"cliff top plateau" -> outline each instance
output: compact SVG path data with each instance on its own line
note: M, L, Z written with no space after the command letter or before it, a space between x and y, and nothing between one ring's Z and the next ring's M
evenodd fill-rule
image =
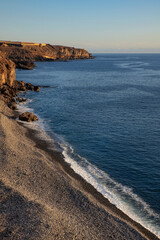
M0 41L0 85L5 84L12 86L13 82L15 79L15 67L19 69L26 69L30 70L34 68L36 65L32 62L39 61L57 61L61 60L62 61L74 59L87 59L92 58L92 55L89 53L84 49L80 49L72 47L59 46L42 43L23 42L7 41Z
M22 42L4 41L0 41L0 51L4 52L6 56L14 62L15 62L17 68L18 66L17 62L28 61L33 61L31 62L38 61L51 61L59 60L80 59L87 59L92 58L92 55L85 50L86 49L81 49L72 47L60 46L41 43Z

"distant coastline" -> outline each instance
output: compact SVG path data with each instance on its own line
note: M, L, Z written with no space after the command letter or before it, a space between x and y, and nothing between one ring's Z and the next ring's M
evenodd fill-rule
M32 62L39 61L64 61L74 59L88 59L93 58L91 54L84 49L62 46L52 45L44 43L19 42L9 41L0 41L0 51L4 53L6 57L13 61L16 65L16 68L22 69L26 69L31 70L36 65Z

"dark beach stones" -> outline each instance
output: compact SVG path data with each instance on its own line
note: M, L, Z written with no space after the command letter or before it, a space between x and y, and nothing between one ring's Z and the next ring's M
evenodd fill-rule
M34 86L34 91L40 92L38 91L40 91L40 87L38 86Z
M26 112L22 114L19 116L19 119L22 121L32 122L30 121L37 121L38 119L38 117L32 113L30 112Z
M16 107L15 103L12 103L12 102L8 104L8 107L13 110L17 110L17 105Z
M24 98L17 97L16 100L18 102L23 103L21 102L26 102L28 100Z

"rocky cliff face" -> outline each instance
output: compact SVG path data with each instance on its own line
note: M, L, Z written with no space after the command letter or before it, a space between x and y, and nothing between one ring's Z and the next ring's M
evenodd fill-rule
M84 49L73 48L73 47L58 46L47 44L38 44L30 43L10 42L0 42L0 51L4 52L8 58L15 62L17 68L22 68L28 65L28 69L32 69L32 65L30 65L30 62L39 61L53 61L59 60L80 59L87 59L92 58L92 55L89 53Z
M54 61L74 59L87 59L92 58L92 55L89 53L84 49L80 49L71 47L59 46L47 44L30 43L18 42L4 41L0 41L0 86L4 84L6 84L10 86L12 86L15 79L15 67L21 69L33 69L33 67L35 67L34 61Z
M7 59L4 53L0 51L0 86L4 84L8 84L6 85L12 86L16 76L15 73L15 66L14 62L10 61L12 60Z

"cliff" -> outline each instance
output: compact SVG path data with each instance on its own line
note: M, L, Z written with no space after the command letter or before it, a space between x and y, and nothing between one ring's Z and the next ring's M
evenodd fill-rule
M12 86L15 79L15 67L21 69L34 69L32 68L36 66L34 63L36 61L54 61L76 59L87 59L92 58L92 55L89 53L84 49L80 49L72 47L58 46L54 45L37 43L23 42L4 41L0 41L0 86L4 85L2 84L8 84L6 85Z
M17 68L22 68L33 69L31 68L35 65L31 62L38 61L53 61L59 60L80 59L87 59L92 58L92 55L89 53L84 49L80 49L72 47L59 46L47 44L34 43L14 42L4 41L0 41L0 51L4 52L9 59L10 59L15 63Z
M0 86L4 85L2 84L8 84L6 85L12 86L16 76L15 71L15 66L14 62L10 60L7 58L6 57L4 53L0 51Z

